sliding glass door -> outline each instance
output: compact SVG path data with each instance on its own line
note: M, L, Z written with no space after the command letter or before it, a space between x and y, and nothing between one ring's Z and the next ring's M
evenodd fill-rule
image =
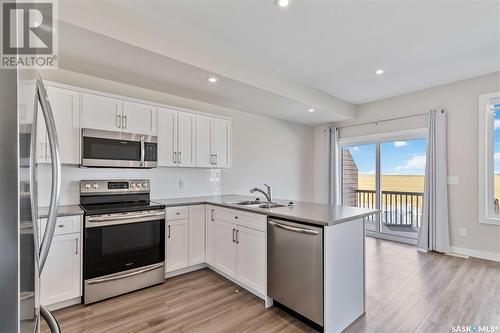
M426 155L426 142L424 134L403 137L401 136L396 139L383 139L367 141L351 140L340 144L340 197L342 205L371 208L378 208L381 212L367 221L366 225L367 235L415 244L418 235L422 212Z

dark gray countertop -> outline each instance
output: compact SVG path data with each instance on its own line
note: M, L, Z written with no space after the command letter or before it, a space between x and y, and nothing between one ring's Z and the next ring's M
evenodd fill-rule
M325 226L332 225L355 219L372 215L380 210L352 207L331 205L325 204L295 201L295 207L288 207L288 206L269 209L265 209L238 205L230 202L235 202L255 199L256 197L237 195L221 195L219 196L189 197L185 198L161 199L153 199L153 201L164 204L168 207L188 205L205 204L209 204L266 215L270 217L281 218L299 222ZM282 204L287 205L289 201L277 199L276 202Z
M60 205L59 208L58 212L58 216L68 216L79 215L83 215L83 210L81 209L79 205ZM48 207L40 207L39 210L39 218L47 218L48 216Z

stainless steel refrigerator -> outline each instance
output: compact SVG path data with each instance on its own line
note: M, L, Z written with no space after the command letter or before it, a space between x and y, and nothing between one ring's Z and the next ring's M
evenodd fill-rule
M0 249L0 332L39 332L41 317L45 320L52 332L60 332L59 326L52 313L40 305L40 292L39 281L52 241L59 204L61 167L56 129L50 105L43 82L39 75L35 74L33 79L25 81L20 79L20 71L13 69L0 69L0 76ZM46 130L50 149L52 177L50 201L47 228L42 236L37 229L38 212L37 197L37 170L36 164L37 134L39 130Z

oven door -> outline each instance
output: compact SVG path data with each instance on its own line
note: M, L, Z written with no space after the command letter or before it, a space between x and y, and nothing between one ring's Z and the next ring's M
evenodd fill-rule
M85 280L142 267L158 263L163 263L165 259L165 214L163 210L138 212L104 215L87 216L85 221L84 272Z
M111 167L134 168L153 168L157 166L157 137L126 133L88 129L83 129L82 134L82 166L93 167Z

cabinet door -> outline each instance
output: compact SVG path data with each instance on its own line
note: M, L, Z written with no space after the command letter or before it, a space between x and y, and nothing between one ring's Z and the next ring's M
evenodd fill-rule
M156 107L150 105L126 101L123 101L123 120L122 124L123 132L138 134L151 135L156 135Z
M41 276L41 305L48 305L67 300L81 296L81 239L80 233L69 234L54 236L48 257Z
M199 206L190 206L189 209L189 265L193 265L205 262L205 208L204 204Z
M83 120L82 127L102 130L117 131L122 131L122 100L96 95L84 93L82 96L83 101L82 106Z
M186 167L195 167L195 154L196 150L195 143L195 126L196 117L194 114L179 112L178 115L178 165Z
M215 241L214 262L214 266L231 277L236 277L236 257L235 228L234 224L227 223L216 219L215 226Z
M196 167L213 167L212 163L215 161L212 157L212 134L213 118L197 115L196 118Z
M237 247L237 280L243 284L263 294L266 294L266 235L264 232L240 226L238 226L237 229L236 239Z
M206 246L205 253L205 259L208 264L213 265L214 263L215 239L215 207L211 206L206 206L206 237L205 242Z
M176 166L177 154L177 116L178 112L174 110L159 108L158 113L159 120L158 123L158 166Z
M231 122L227 120L215 118L213 125L213 145L212 150L215 155L215 159L216 167L221 168L226 168L231 166L231 153L230 149L231 131Z
M80 164L80 93L75 91L56 87L48 87L47 92L54 117L60 150L61 162L64 164ZM47 153L47 159L50 160L50 150Z
M188 266L188 225L189 221L186 219L184 220L168 221L166 231L166 256L167 260L166 265L166 271L169 272L177 270Z

